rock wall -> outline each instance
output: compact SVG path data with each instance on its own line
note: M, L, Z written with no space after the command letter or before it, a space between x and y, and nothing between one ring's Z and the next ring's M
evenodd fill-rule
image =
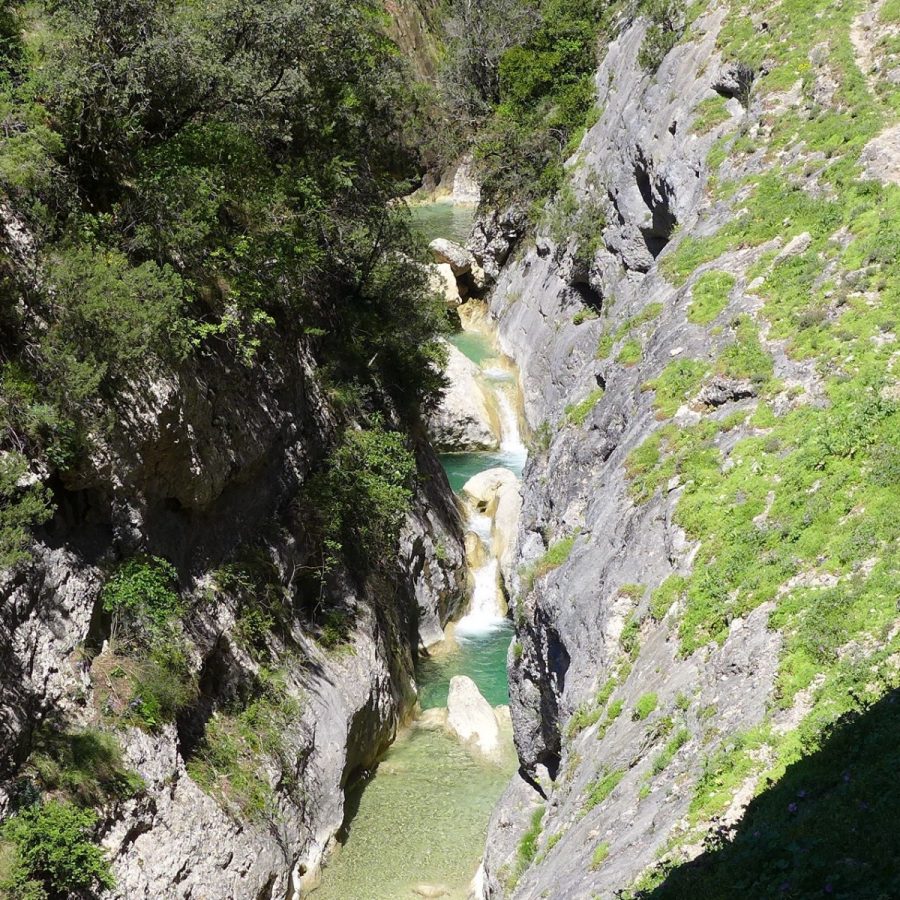
M8 788L29 751L33 733L45 727L79 728L103 720L100 697L107 675L100 667L110 624L100 609L100 589L114 561L142 552L172 560L191 611L184 619L192 669L198 675L199 696L177 721L151 734L134 727L119 731L125 760L145 781L135 798L108 807L101 840L110 852L117 884L114 898L285 898L311 880L328 843L343 822L343 786L382 753L416 700L412 669L418 645L432 643L464 598L465 564L462 529L446 477L427 441L418 445L419 488L397 548L397 575L343 571L328 585L328 605L340 609L347 631L333 650L323 641L304 567L311 563L302 485L333 442L338 425L319 386L316 361L302 342L287 341L252 370L207 358L167 377L134 384L121 406L130 410L115 434L64 484L53 484L58 512L37 539L32 563L0 577L0 738L4 784ZM281 760L264 761L273 803L257 816L246 815L204 792L187 774L186 764L213 712L225 709L262 668L281 673L285 695L300 712L283 726ZM286 625L252 653L239 637L237 597L215 588L216 571L250 545L269 561L285 607Z
M622 20L596 75L599 121L589 130L568 169L582 216L592 216L598 247L585 256L574 237L560 246L539 228L534 242L516 244L515 213L484 213L469 247L496 284L490 299L503 350L521 367L527 417L535 438L522 489L523 506L511 583L517 634L509 659L512 720L521 770L493 815L486 846L484 897L611 898L635 885L660 857L688 859L702 851L696 824L687 820L704 763L765 718L777 734L795 727L809 708L807 694L788 709L772 708L783 635L770 624L773 602L731 620L726 638L685 654L679 649L675 610L647 612L652 592L672 574L690 574L698 547L675 521L674 510L686 487L677 473L644 503L634 500L628 456L664 423L649 382L675 360L706 360L712 370L739 316L760 317L759 283L747 270L764 259L792 259L809 247L809 234L725 248L712 264L703 262L678 286L664 266L681 245L713 236L735 219L747 194L721 195L711 182L710 152L742 134L745 150L737 164L722 153L716 165L736 180L805 159L803 147L763 153L776 114L812 108L800 81L789 92L763 91L746 107L739 97L741 72L718 51L723 28L744 12L711 3L653 74L637 62L648 24L643 18ZM673 423L681 428L757 409L755 386L715 375L673 404ZM778 413L825 401L814 361L788 356L783 342L768 340L762 323L763 344L783 389L770 401ZM717 324L699 324L688 316L694 284L712 268L734 279ZM755 773L740 783L716 827L733 825L756 789ZM712 445L727 470L736 444L755 429L746 425L716 435ZM661 771L657 762L672 739L674 721L684 730ZM715 104L714 124L700 123L701 112ZM767 29L763 16L754 16L748 27ZM553 558L566 539L572 546Z

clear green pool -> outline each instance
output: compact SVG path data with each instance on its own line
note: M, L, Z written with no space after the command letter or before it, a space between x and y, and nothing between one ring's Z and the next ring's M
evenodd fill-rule
M475 206L463 206L447 202L436 203L416 204L410 205L413 228L428 242L438 238L445 238L464 245L469 237L475 213Z
M513 631L511 624L490 633L457 638L457 648L432 657L425 657L419 663L417 677L420 689L419 702L423 709L447 706L450 679L455 675L466 675L474 681L483 695L492 706L508 704L509 698L506 668L506 658Z
M446 472L452 490L458 493L469 479L480 472L497 467L505 467L514 472L517 476L521 476L524 460L502 452L490 453L465 453L445 454L441 455L440 460Z
M477 365L481 365L484 361L497 356L497 351L488 337L480 332L470 331L461 331L448 338L449 342Z
M443 885L452 900L466 900L469 884L476 871L492 808L499 798L516 764L508 738L509 753L500 766L479 760L442 730L430 730L416 727L398 737L378 767L376 776L348 794L349 823L345 845L329 863L321 886L313 893L314 900L416 900L415 887L422 884Z

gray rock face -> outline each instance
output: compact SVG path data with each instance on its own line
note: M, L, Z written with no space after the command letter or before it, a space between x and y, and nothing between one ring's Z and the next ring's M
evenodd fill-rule
M703 755L715 752L727 736L760 722L772 693L781 637L768 630L767 606L734 623L723 646L710 645L682 658L675 628L648 615L650 592L670 575L690 572L694 550L672 518L682 488L676 478L650 501L636 505L628 492L624 461L660 424L646 383L677 359L715 360L730 335L692 324L686 316L692 283L709 265L678 288L662 277L657 265L681 239L706 236L728 221L731 211L706 195L706 157L712 143L754 113L729 100L731 119L701 135L689 128L696 108L704 99L739 88L738 73L723 73L714 47L724 12L715 8L695 21L692 40L674 48L654 77L642 72L636 62L646 23L637 19L612 43L596 77L602 116L582 141L572 179L582 203L600 203L604 213L603 240L585 279L572 263L572 246L557 246L544 234L499 272L490 301L504 352L516 360L522 373L526 417L532 429L551 435L547 450L531 454L522 483L522 514L506 584L515 600L516 641L509 658L511 709L516 746L525 779L516 777L492 816L484 865L484 897L581 899L625 890L654 860L686 815ZM674 422L689 423L753 407L756 389L750 381L715 376L679 410ZM778 250L774 244L727 253L713 264L736 278L722 322L755 309L745 272L761 253ZM641 791L653 759L665 744L663 720L683 697L690 697L684 744L646 794ZM625 711L611 722L576 726L575 713L590 708L598 691L615 672L624 672L615 694ZM546 807L537 861L515 879L517 846L539 804ZM537 575L533 588L520 574L565 535L574 538L571 554L556 569ZM473 246L476 258L509 239L497 217L487 216ZM606 391L580 425L567 418L566 405L583 400L599 387ZM603 802L586 807L586 796L599 779L612 772L619 781ZM641 359L628 366L616 360L625 332L642 345ZM622 651L622 633L631 618L641 622L632 660ZM795 364L771 345L777 377L796 380ZM640 696L657 694L657 710L645 720L631 714ZM592 866L592 853L601 841L610 846L602 867ZM600 334L617 335L609 352L597 354ZM737 436L718 438L726 461ZM699 711L715 717L716 731L709 735ZM587 306L601 317L572 319Z
M448 363L444 374L449 384L440 404L428 417L428 430L435 448L440 451L461 452L498 449L500 439L500 430L498 414L489 401L488 396L479 382L480 368L453 346L448 344Z

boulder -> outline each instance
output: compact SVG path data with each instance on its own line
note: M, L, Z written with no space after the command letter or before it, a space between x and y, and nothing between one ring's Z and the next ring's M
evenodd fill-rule
M501 572L508 585L514 567L514 552L522 505L520 486L517 480L504 483L498 488L496 507L493 514L492 539L492 552L499 562Z
M517 478L510 470L502 467L496 467L476 474L465 483L462 490L462 496L467 501L479 512L489 515L493 514L497 504L499 491L504 486L517 483Z
M479 368L452 345L448 345L449 353L445 375L449 384L440 405L428 417L428 429L436 450L446 452L466 452L498 449L499 443L499 420L478 380Z
M462 301L455 275L451 266L445 263L439 263L429 267L430 288L440 295L449 306L454 307L459 305Z
M430 242L429 247L437 263L441 265L449 265L455 276L461 276L470 272L475 262L474 256L462 246L444 238L438 238Z
M493 709L480 692L473 680L465 676L454 676L450 682L448 701L448 727L462 742L474 746L482 753L488 756L494 756L499 752L501 747L498 721Z

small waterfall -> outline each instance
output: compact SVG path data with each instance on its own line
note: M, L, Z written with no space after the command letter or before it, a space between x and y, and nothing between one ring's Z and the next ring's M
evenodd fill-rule
M489 633L505 626L507 621L502 612L498 579L498 560L493 556L487 563L474 571L474 587L468 613L457 623L455 634L459 637L474 636Z
M518 416L508 392L501 388L497 388L496 393L501 426L501 434L500 451L508 458L510 467L521 471L527 457L527 449L521 439Z

